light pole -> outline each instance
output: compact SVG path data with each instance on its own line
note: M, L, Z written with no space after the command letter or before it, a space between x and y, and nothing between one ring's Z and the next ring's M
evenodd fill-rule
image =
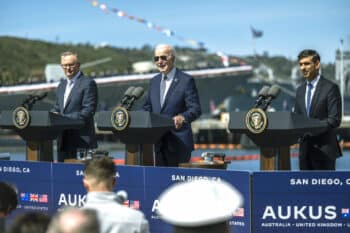
M343 39L340 39L340 45L341 43L340 52L340 85L341 91L342 107L342 119L344 115L344 94L345 89L344 76L344 68L343 53Z

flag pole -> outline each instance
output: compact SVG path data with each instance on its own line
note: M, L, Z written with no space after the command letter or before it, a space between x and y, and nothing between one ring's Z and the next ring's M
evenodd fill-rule
M256 39L253 35L252 39L253 43L253 54L255 58L257 56L256 49Z

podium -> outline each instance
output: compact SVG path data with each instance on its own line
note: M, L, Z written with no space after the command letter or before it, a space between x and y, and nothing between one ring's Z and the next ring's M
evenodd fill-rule
M66 117L53 113L46 111L29 111L30 119L29 125L25 129L20 129L16 127L13 121L13 111L2 111L0 117L0 126L1 128L14 130L22 139L26 141L26 159L33 161L53 161L53 156L52 141L62 134L63 131L67 129L73 129L80 128L84 126L84 122L81 120L77 120Z
M266 112L268 121L266 130L259 134L255 134L249 131L245 123L246 111L239 112L231 112L230 114L229 129L236 133L245 133L254 143L260 147L260 170L291 170L290 157L290 145L296 144L298 142L298 138L302 136L306 133L319 133L325 130L327 126L325 122L322 122L316 119L309 118L289 112Z
M130 123L126 129L118 132L113 126L111 122L111 117L112 111L97 112L97 128L102 131L110 131L126 145L126 153L125 164L130 165L136 165L153 166L154 162L153 155L153 144L157 142L161 137L173 127L173 119L165 117L158 114L145 111L129 111Z

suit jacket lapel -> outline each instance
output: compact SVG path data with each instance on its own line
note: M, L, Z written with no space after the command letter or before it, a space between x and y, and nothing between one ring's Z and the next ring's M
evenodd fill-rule
M301 98L302 98L301 100L303 104L302 103L303 109L302 107L303 114L307 115L306 108L305 95L306 97L306 81L303 85L302 83L303 87L302 88Z
M321 75L319 82L318 80L318 82L312 98L310 109L310 116L313 116L313 113L317 103L320 95L322 91L323 81L323 79Z
M60 86L57 94L59 99L59 103L60 109L61 114L63 114L64 110L64 95L67 83L67 80L63 80L65 81L62 81L62 85Z
M67 102L65 106L64 105L64 109L66 109L70 102L72 97L73 97L74 93L74 89L75 91L78 87L79 86L82 75L82 72L74 81L73 86L71 90L67 99ZM64 91L65 91L66 87L66 86L68 82L66 80L66 83Z
M160 100L160 84L162 76L161 74L157 74L159 75L155 77L155 81L153 85L155 85L154 89L155 91L153 93L153 97L151 97L153 101L154 107L154 112L156 113L160 113L161 109Z
M163 110L170 98L172 94L173 93L176 86L179 82L178 71L176 68L176 72L171 84L165 97L163 105L161 108L161 112Z

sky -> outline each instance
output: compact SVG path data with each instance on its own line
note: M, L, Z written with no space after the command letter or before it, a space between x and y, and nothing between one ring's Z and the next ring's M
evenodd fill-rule
M285 0L281 1L271 0L178 0L174 1L148 0L112 0L96 1L96 6L92 5L92 0L0 0L0 36L12 36L63 43L88 43L96 45L105 44L118 47L139 48L146 44L153 46L160 43L197 48L195 44L188 41L202 42L209 52L215 53L220 51L226 54L239 56L251 55L256 51L259 55L266 51L270 56L281 55L296 61L297 54L303 49L308 48L318 50L324 63L335 62L335 51L340 48L350 49L350 0L320 0L316 1L298 0ZM135 20L131 20L127 17L120 17L111 9L116 9L136 18L142 19L164 29L170 30L175 33L170 36ZM262 37L254 39L252 37L251 27L264 32ZM101 4L105 4L107 10L101 10ZM342 46L340 40L345 41Z

